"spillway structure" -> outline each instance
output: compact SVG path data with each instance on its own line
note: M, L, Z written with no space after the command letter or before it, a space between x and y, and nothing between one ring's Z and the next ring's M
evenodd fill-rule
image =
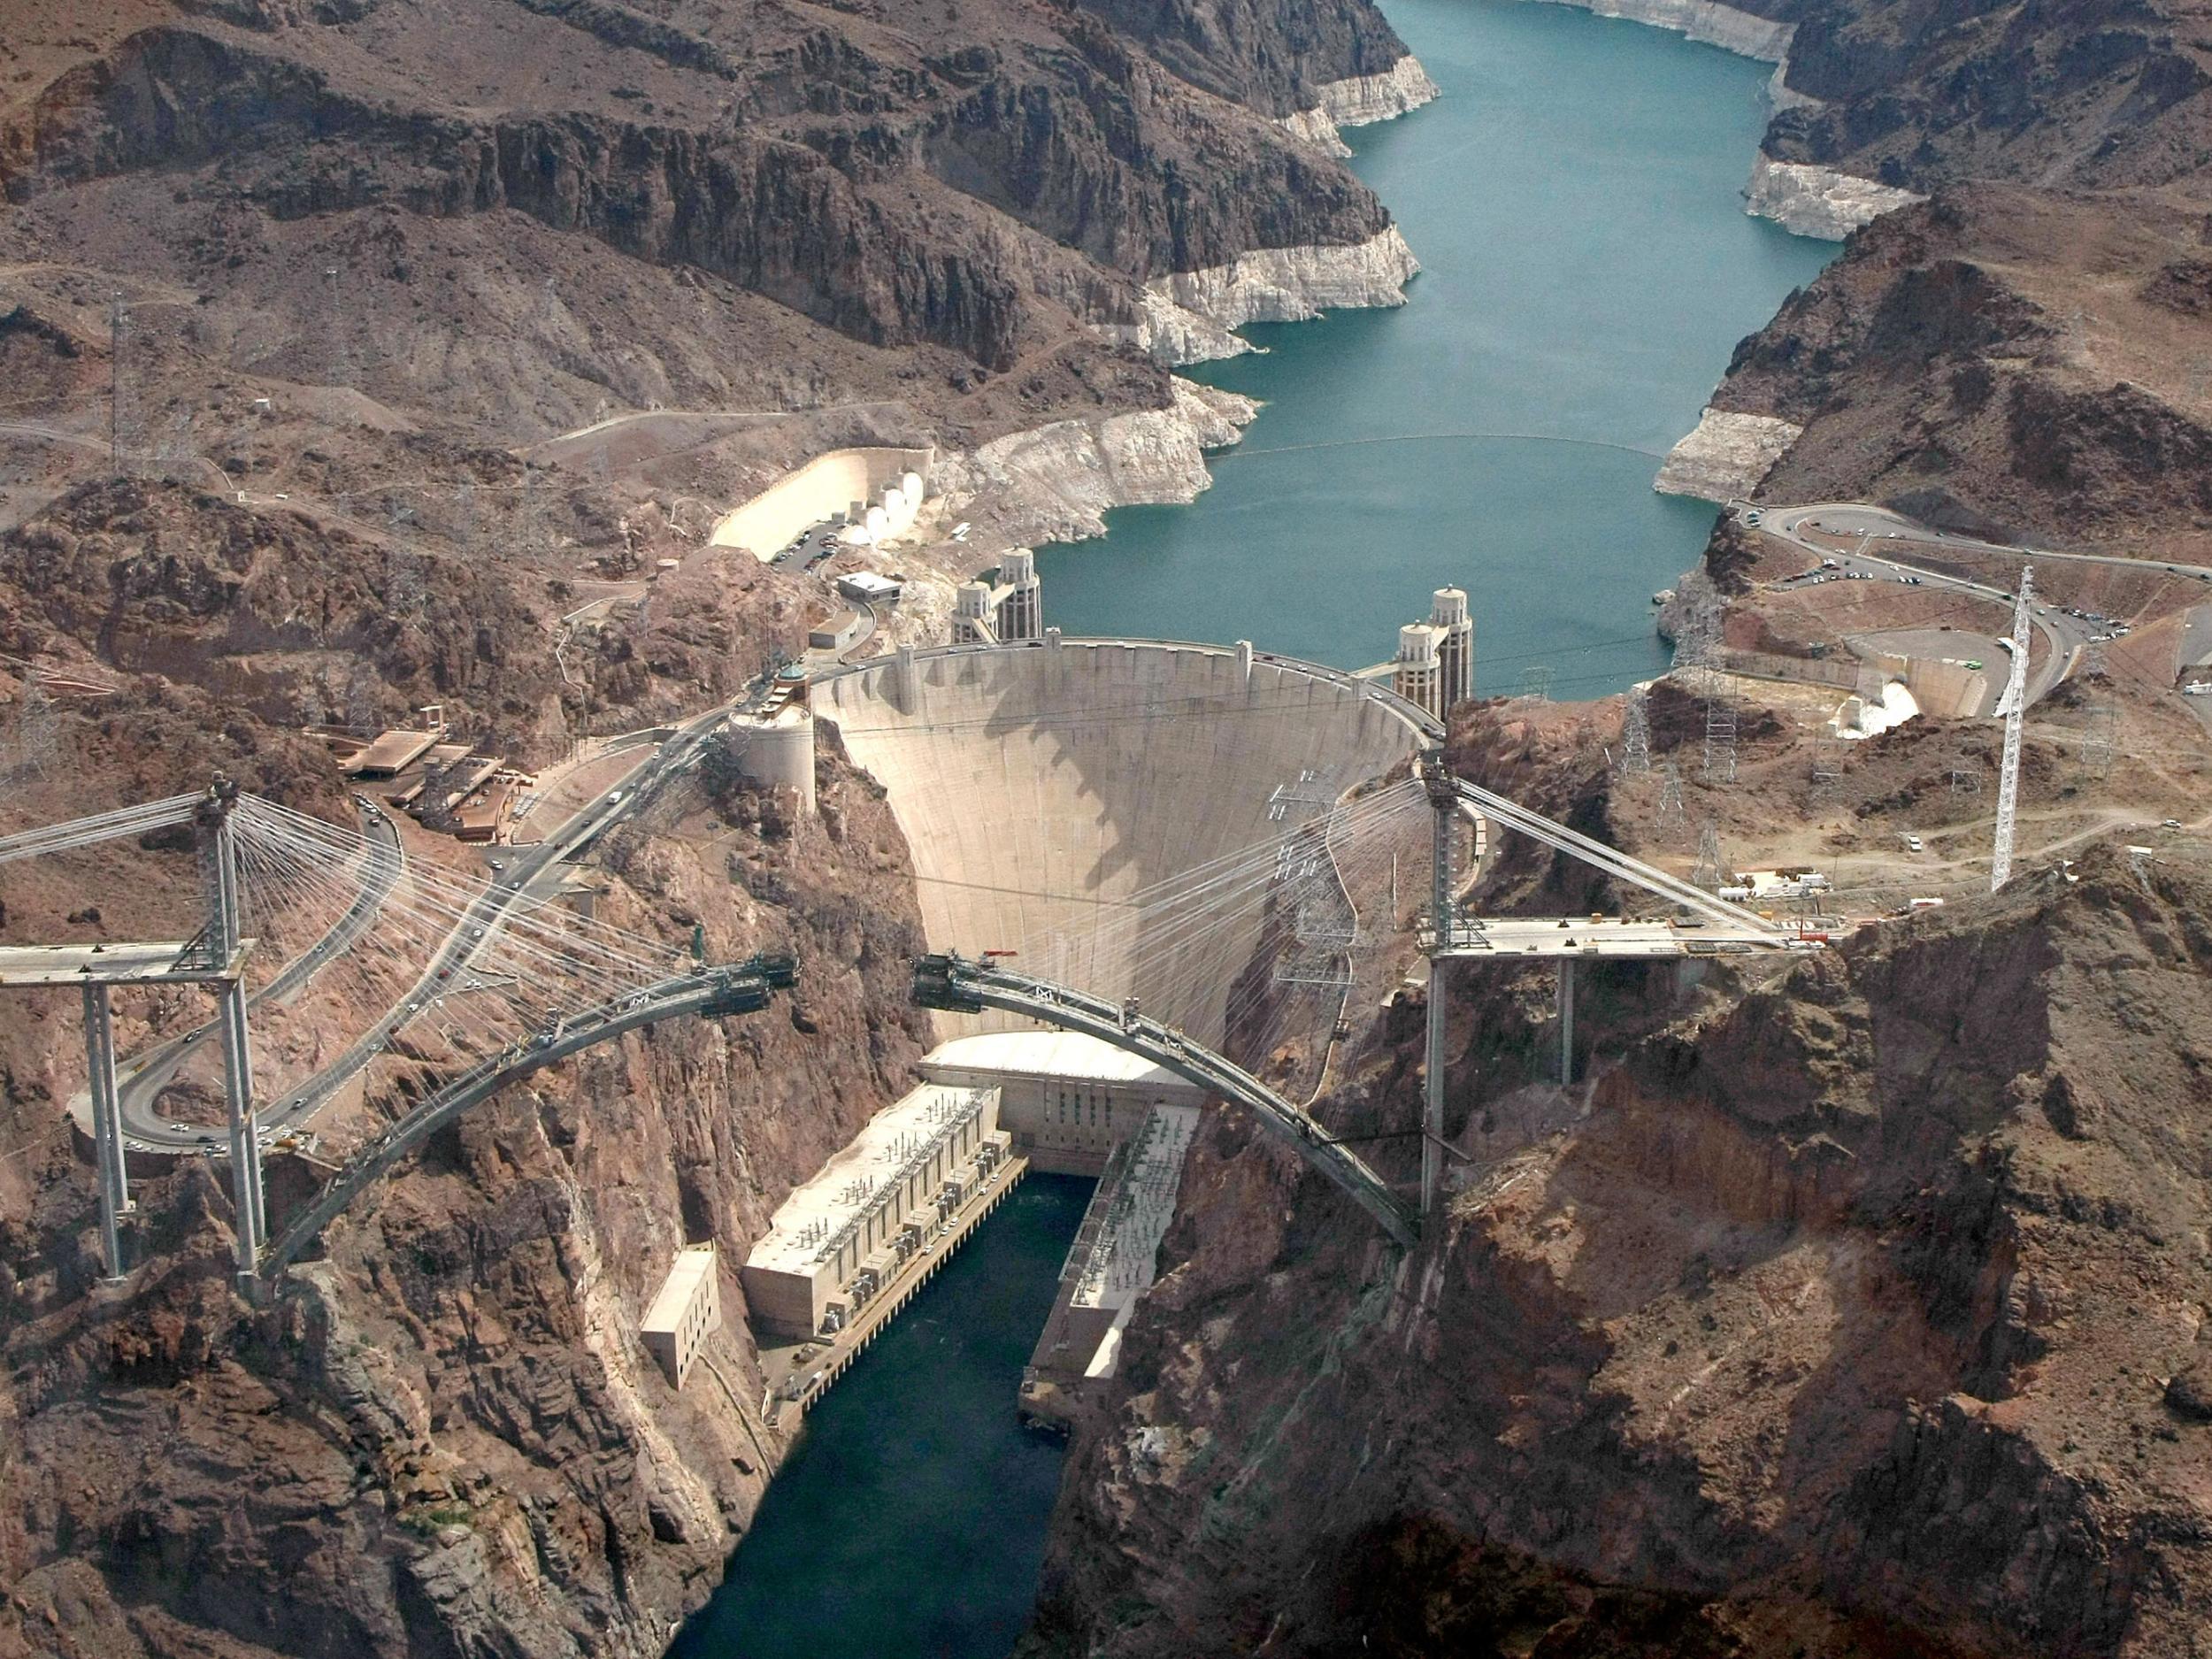
M1345 793L1402 765L1437 733L1432 722L1384 687L1334 670L1252 649L1162 641L1065 640L1050 629L1039 642L899 652L826 677L814 690L816 718L836 724L849 756L882 783L916 864L925 934L934 950L1020 952L1023 969L1113 1000L1136 996L1147 1013L1210 1045L1223 1041L1229 989L1253 960L1262 920L1241 911L1202 928L1145 899L1177 879L1280 841L1287 800L1312 817ZM1004 1015L950 1018L945 1034L1010 1025Z

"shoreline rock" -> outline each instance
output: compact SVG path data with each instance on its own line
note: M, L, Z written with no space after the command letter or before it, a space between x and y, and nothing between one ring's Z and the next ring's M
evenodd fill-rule
M1441 93L1415 57L1408 53L1382 73L1347 78L1324 84L1318 89L1319 102L1315 107L1280 117L1279 124L1295 137L1340 159L1353 154L1340 134L1340 127L1371 124L1395 119L1436 99Z
M1261 406L1250 398L1174 377L1172 406L1089 419L1066 419L992 440L975 450L950 457L939 469L942 493L956 503L987 496L1010 536L1022 542L1077 540L1105 535L1104 512L1128 505L1186 504L1212 485L1204 452L1237 443Z
M1723 411L1709 406L1701 411L1698 425L1674 445L1653 481L1655 492L1706 500L1719 504L1747 495L1801 435L1802 427L1773 417Z
M1697 42L1714 45L1745 57L1785 65L1795 25L1778 22L1711 0L1543 0L1547 4L1563 4L1606 17L1617 18L1673 30Z
M1762 151L1755 163L1746 197L1747 213L1774 220L1795 234L1837 241L1882 214L1926 200L1921 195L1825 167L1775 160Z
M1226 265L1159 277L1147 284L1141 298L1143 316L1137 323L1106 326L1107 335L1143 348L1159 361L1179 365L1237 355L1253 348L1230 331L1250 322L1309 321L1328 309L1394 307L1404 303L1403 286L1421 267L1394 224L1363 242L1258 250L1242 254Z
M1882 213L1926 199L1921 196L1833 169L1776 160L1760 150L1746 189L1747 211L1755 217L1770 219L1797 235L1839 241ZM1765 88L1771 111L1817 107L1821 101L1787 87L1786 79L1795 27L1709 0L1543 0L1680 33L1687 39L1777 65Z

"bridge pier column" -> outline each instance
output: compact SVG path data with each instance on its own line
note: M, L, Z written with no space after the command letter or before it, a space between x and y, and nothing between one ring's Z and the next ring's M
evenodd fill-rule
M243 985L234 980L221 987L220 1028L235 1211L236 1259L241 1284L250 1294L257 1283L260 1247L266 1232L257 1116L252 1100L252 1072Z
M257 1298L259 1257L265 1230L262 1176L247 1016L247 994L241 976L218 982L219 1037L224 1067L234 1194L236 1274L241 1290L250 1299ZM235 835L230 815L237 796L236 785L219 778L196 814L209 911L206 935L212 957L219 964L229 964L242 942L242 928Z
M124 1151L121 1141L112 1026L108 988L104 984L87 984L81 987L92 1105L105 1276L111 1280L120 1279L125 1270L119 1229L119 1217L131 1211Z
M1563 1087L1572 1084L1574 1071L1573 1048L1575 963L1572 958L1562 956L1557 963L1557 1003L1561 1038L1559 1065L1559 1081Z
M1452 821L1458 802L1440 750L1423 756L1423 776L1428 790L1432 817L1431 917L1435 938L1431 955L1426 1016L1425 1098L1422 1143L1421 1210L1425 1217L1436 1214L1443 1202L1446 991L1447 980L1445 951L1451 943L1453 922Z

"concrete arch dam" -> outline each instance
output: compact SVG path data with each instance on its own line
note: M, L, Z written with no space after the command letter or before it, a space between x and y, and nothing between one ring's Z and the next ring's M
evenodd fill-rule
M1391 771L1441 735L1421 712L1372 683L1311 664L1234 649L1166 641L1064 641L1050 634L1041 641L900 654L839 672L814 687L816 715L836 723L849 756L881 782L915 860L926 936L934 950L1018 951L1023 970L1110 1000L1140 996L1146 1012L1209 1045L1222 1042L1229 990L1260 944L1258 911L1227 910L1204 927L1187 925L1212 871L1268 854L1298 822L1323 818L1345 790ZM1021 1024L1003 1011L956 1018L958 1030ZM1161 901L1188 878L1189 902Z

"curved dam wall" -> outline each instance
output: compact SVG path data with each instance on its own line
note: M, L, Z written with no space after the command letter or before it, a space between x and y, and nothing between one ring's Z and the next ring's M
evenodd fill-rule
M1141 912L1133 896L1280 837L1313 808L1270 818L1278 788L1339 793L1405 760L1422 741L1416 715L1391 696L1336 671L1229 649L1166 642L1055 641L963 649L879 659L817 684L816 717L837 723L850 757L883 783L915 860L926 932L933 949L1019 950L1016 967L1107 996L1139 995L1146 1009L1210 1044L1221 1041L1227 987L1253 956L1260 920L1247 905L1228 926L1192 926L1193 904ZM1016 1023L996 1015L956 1022L964 1030Z

